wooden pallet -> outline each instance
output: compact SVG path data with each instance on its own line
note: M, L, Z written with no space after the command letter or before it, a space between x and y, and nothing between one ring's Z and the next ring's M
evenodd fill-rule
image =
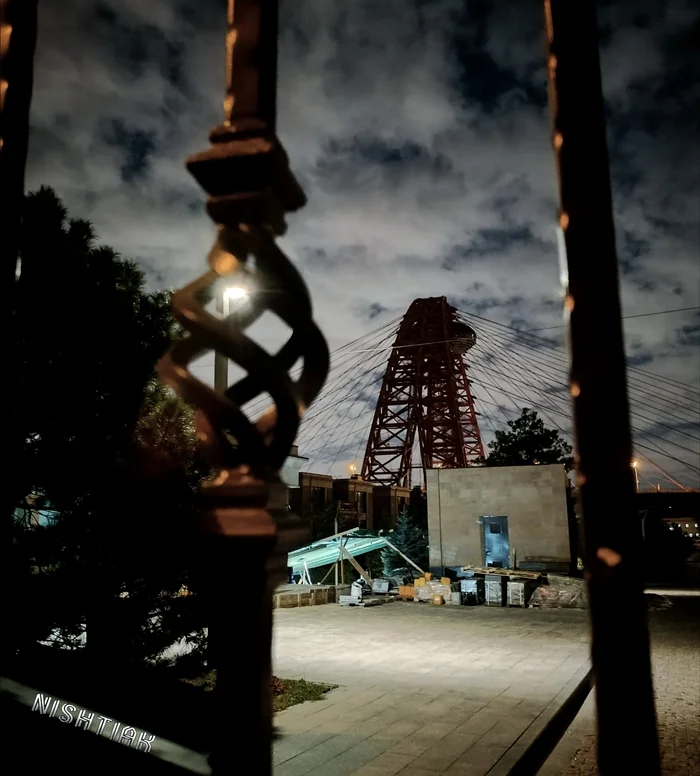
M530 579L538 579L543 575L539 572L500 568L496 567L487 567L465 566L460 569L465 572L467 571L488 576L503 576Z

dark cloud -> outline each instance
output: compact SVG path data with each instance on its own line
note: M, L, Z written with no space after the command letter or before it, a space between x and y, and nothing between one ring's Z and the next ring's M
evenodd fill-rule
M121 174L125 183L130 184L138 177L146 175L148 168L150 155L156 150L155 133L127 127L120 119L107 120L103 122L102 136L106 144L117 148L124 155L124 160L120 168Z
M677 329L675 333L676 333L678 344L685 348L700 348L700 322L693 324L684 325Z
M500 256L534 243L534 236L530 227L526 225L518 226L500 229L481 229L476 232L468 244L456 244L450 250L442 265L444 269L453 270L462 263L496 255Z
M370 304L368 308L367 315L370 320L374 319L388 311L383 305L377 302L373 302L375 303Z

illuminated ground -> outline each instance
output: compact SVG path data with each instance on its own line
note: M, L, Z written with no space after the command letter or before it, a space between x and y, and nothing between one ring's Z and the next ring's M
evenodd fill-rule
M502 609L482 607L435 607L426 603L394 603L370 609L348 608L332 605L275 611L274 672L281 677L297 677L342 685L324 700L297 706L276 716L277 723L285 736L275 745L275 776L423 776L431 774L482 776L505 757L511 747L540 723L588 671L588 631L586 611Z

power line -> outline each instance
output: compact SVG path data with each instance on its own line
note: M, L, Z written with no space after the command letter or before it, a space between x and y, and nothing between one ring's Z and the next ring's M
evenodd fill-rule
M663 421L645 414L633 408L635 405L630 408L630 415L648 421L657 426L663 427L673 433L687 437L696 442L700 442L700 438L683 430L670 425ZM537 377L525 362L520 361L520 366L537 380ZM568 398L568 394L563 384L554 392ZM552 377L551 371L547 375L558 383L562 376L561 374L556 374ZM693 421L689 422L685 419L679 419L685 424L693 426L700 426L700 424ZM509 354L514 360L518 358L516 354L512 349ZM539 368L543 372L548 368L540 363ZM646 401L644 406L649 406ZM562 384L566 378L565 374ZM542 386L551 388L551 386Z
M344 378L347 373L358 369L361 364L364 368L362 375L370 371L382 368L382 362L383 360L380 354L379 358L374 357L368 360L364 358L360 358L341 374L331 382L326 385L320 402L314 405L304 418L307 425L310 419L315 422L322 416L330 410L337 408L339 404L347 399L349 394L336 398L330 403L330 398L342 390L347 387L347 382L339 382Z
M355 405L362 394L369 386L369 381L366 381L357 393L353 402L347 408L340 422L344 421L350 411ZM354 386L357 386L361 379L367 375L371 376L373 370L377 368L376 366L370 368L354 382ZM328 442L320 448L316 448L315 452L321 451L321 454L331 442ZM308 464L310 466L317 461L322 460L320 455L318 455ZM341 444L341 449L346 443L351 430L344 438ZM318 433L320 434L325 426L327 426L328 418ZM359 414L354 420L356 421L360 416ZM336 455L336 459L340 451L340 449ZM309 457L312 453L308 453Z
M341 405L354 394L353 406L359 397L355 390L357 383L363 376L370 375L382 367L380 362L371 366L361 374L351 388L349 392L326 407L318 414L312 416L310 426L306 418L303 420L307 422L301 427L299 434L299 444L303 444L302 437L306 439L314 433L320 433L327 425L333 411L340 411ZM362 386L361 391L365 391L370 387L383 379L383 373L377 376L368 384ZM320 430L316 431L321 420L324 416L326 419ZM336 433L343 424L337 424L333 426L333 431ZM314 451L306 451L309 454Z
M562 345L551 340L529 335L525 332L493 322L487 319L481 319L487 324L497 327L497 336L504 336L500 329L505 328L516 334L528 337L536 343L542 343L543 347L538 347L527 341L514 341L506 340L507 344L512 347L517 346L529 348L539 351L547 351L546 355L562 363L568 368L569 362ZM648 383L643 378L635 377L640 385L652 385L657 389L659 380L675 384L683 390L692 393L700 393L700 389L685 383L632 366L627 371L648 375L654 378L654 383ZM687 402L688 398L679 394L673 395ZM467 317L466 322L473 325ZM483 327L476 327L480 329L483 331Z
M675 441L665 438L647 429L642 429L636 426L630 425L633 431L642 436L653 437L667 444L672 445L677 448L686 452L689 452L694 455L698 455L698 451L692 449ZM516 385L512 378L508 376L494 366L496 365L491 365L490 368L484 370L494 379L493 372L497 372L502 375L517 389ZM538 386L528 382L519 377L518 382L521 387L528 386L532 388L540 394ZM528 365L521 362L520 369L531 375L537 380L537 377ZM677 433L675 429L657 421L657 425L664 425L672 431ZM519 397L529 402L528 397L521 393ZM659 448L658 452L665 455L669 453L660 449ZM696 442L698 438L685 434ZM497 384L495 388L506 394ZM570 419L570 415L567 413L560 413L565 415ZM689 464L685 464L693 469L697 468ZM552 411L557 412L552 405ZM473 356L472 361L477 361ZM633 413L637 415L640 413ZM550 418L553 423L554 421Z
M355 339L336 349L332 354L337 354L350 346L359 342L363 339L368 338L397 323L402 320L403 316L395 318L379 327Z
M689 488L676 481L671 475L648 456L638 450L640 448L651 450L652 449L640 444L635 444L635 450L638 456L654 467L669 481L683 490L691 490ZM573 442L573 434L569 432L563 431L566 437ZM480 400L482 403L491 404L495 403L484 400ZM509 412L516 412L516 411L505 408ZM677 461L679 459L672 459Z
M332 367L321 395L307 415L317 416L322 406L322 401L327 401L338 390L342 389L344 385L339 383L348 372L352 372L365 363L366 359L361 356L348 355L343 353L340 362L332 363L333 358L342 348L331 354ZM262 396L253 400L253 403L248 406L247 411L256 413L263 410L263 403L265 409L272 405L270 397ZM395 331L393 330L377 341L381 344L395 335ZM375 336L377 332L372 332L365 337ZM346 366L345 370L339 373L340 367ZM330 390L334 386L334 390Z
M677 443L659 436L650 431L641 429L633 425L632 430L638 435L655 437L666 443L693 454L697 456L697 452ZM661 449L656 445L652 448L645 446L645 449L653 450L659 454L677 461L693 471L700 471L697 467L673 456L668 451ZM519 397L532 404L531 399L521 391L526 385L533 388L542 396L537 386L520 379L520 389ZM566 433L553 418L544 412L547 408L541 404L533 405L539 408L545 415L562 433ZM548 409L571 420L570 410L563 412L555 407L551 401ZM503 374L494 364L490 364L485 370L487 375L495 379L494 371ZM520 369L532 375L537 379L528 365L520 362ZM484 381L478 378L472 378L476 384L489 385ZM517 391L518 389L513 379L504 375ZM508 395L499 385L492 386L503 394ZM477 360L472 353L472 360L477 363ZM549 396L551 399L560 397ZM482 368L479 360L478 361L478 365ZM636 443L638 447L643 445Z
M446 339L431 342L403 345L393 345L382 348L369 348L361 350L349 351L358 353L369 352L377 352L381 350L389 351L397 349L416 347L420 347L424 345L452 343L458 340L452 339ZM633 371L654 377L656 380L660 379L673 385L676 385L684 390L694 392L698 390L694 386L636 367L628 367L628 371ZM502 326L518 334L528 334L529 332L520 330L490 321L479 316L473 316L498 326ZM560 350L561 346L552 341L541 338L544 343L551 345L551 350ZM566 362L566 357L557 353L552 353L550 357ZM513 348L523 343L506 343ZM658 398L662 398L664 402L668 401L668 396L660 397L656 394L653 394ZM686 401L686 397L676 394L673 395ZM650 384L642 380L641 383L642 386ZM462 313L463 317L468 314Z
M680 312L691 311L700 309L700 306L692 306L690 307L678 308L654 312L622 316L621 319L626 320L660 315ZM552 326L535 329L527 330L527 333L551 330L556 329L566 328L565 323L564 325Z
M477 335L483 336L488 333L498 338L499 344L511 350L519 349L530 357L536 352L543 360L554 362L551 366L568 371L569 367L569 360L559 347L536 347L527 342L507 339L505 334L498 329L494 330L484 325L476 327ZM630 391L636 391L649 394L663 402L664 408L670 403L683 410L694 412L697 400L674 392L669 389L663 389L668 391L662 396L652 390L660 388L658 381L664 377L648 373L656 378L654 382L648 382L646 378L633 375L629 376L634 379L630 384ZM474 325L465 317L465 322L472 326ZM682 390L696 390L690 387L686 387ZM630 371L640 371L630 367ZM511 330L521 334L518 330ZM541 341L548 343L547 339Z
M458 311L468 324L470 318L474 318L521 336L526 336L530 339L541 343L547 346L551 350L562 350L561 343L507 325L474 313L467 313L463 311ZM691 392L700 394L700 388L656 373L629 365L628 370L646 374L658 379L675 384Z

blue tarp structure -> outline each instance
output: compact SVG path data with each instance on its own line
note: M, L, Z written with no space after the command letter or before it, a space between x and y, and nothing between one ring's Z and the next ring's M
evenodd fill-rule
M345 550L353 557L386 547L387 543L386 538L375 532L359 529L353 529L338 536L318 541L288 554L288 566L292 568L295 574L303 573L305 567L311 569L329 565L341 561L340 543L342 542Z
M52 525L58 517L58 513L50 508L50 505L46 505L42 508L37 509L32 506L31 497L27 499L27 506L17 507L14 511L14 518L25 523L41 526L45 526Z

